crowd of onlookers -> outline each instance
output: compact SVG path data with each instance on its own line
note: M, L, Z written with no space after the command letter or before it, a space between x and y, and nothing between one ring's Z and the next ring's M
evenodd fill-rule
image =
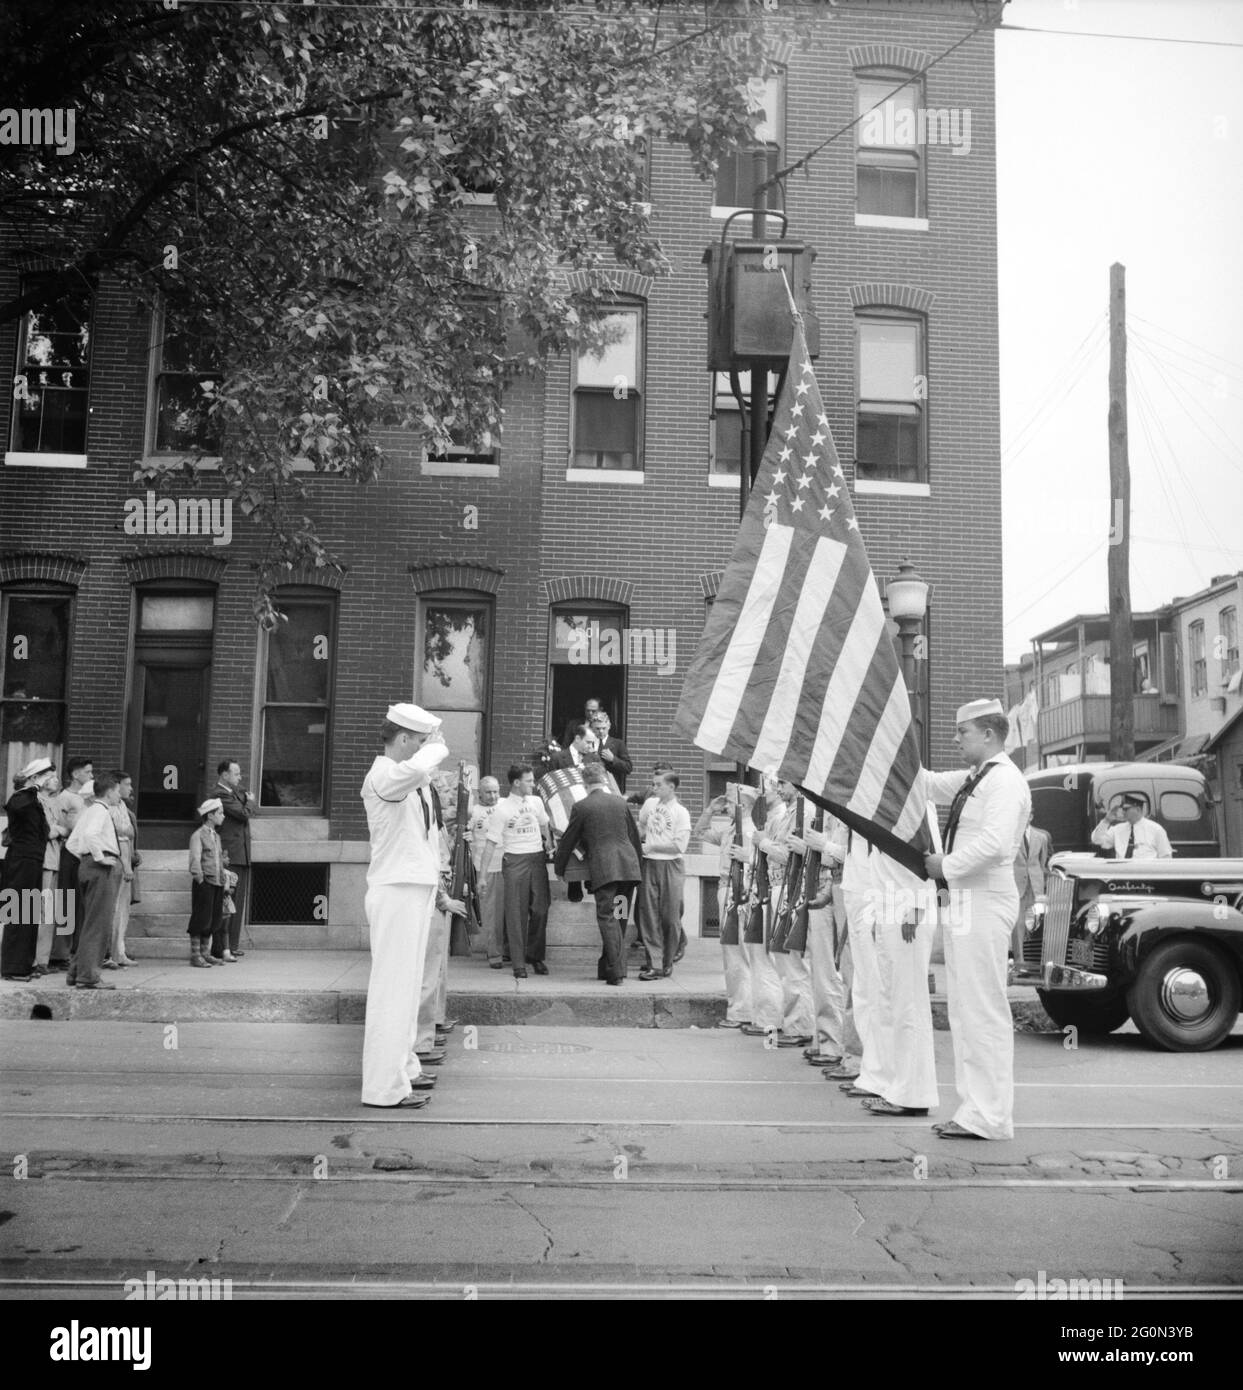
M72 757L66 761L64 783L49 758L35 758L15 776L13 792L5 805L4 858L0 866L0 900L4 903L0 972L5 981L26 982L63 970L69 985L84 989L114 989L101 973L134 965L126 943L132 905L140 900L138 833L131 775L120 768L96 774L90 757ZM226 759L219 766L217 788L198 809L200 825L190 840L189 866L192 883L191 964L198 966L232 963L239 959L246 873L249 865L249 817L254 813L237 764Z

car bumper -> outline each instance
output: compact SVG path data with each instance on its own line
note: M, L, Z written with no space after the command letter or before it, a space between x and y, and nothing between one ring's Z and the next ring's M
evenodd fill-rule
M1043 988L1073 991L1088 991L1101 990L1108 987L1108 979L1105 975L1065 965L1046 963L1043 968Z

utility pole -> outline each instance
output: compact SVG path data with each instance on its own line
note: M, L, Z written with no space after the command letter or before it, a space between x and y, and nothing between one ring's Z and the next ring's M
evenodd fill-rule
M768 362L750 359L750 406L744 425L746 446L740 469L740 519L745 516L751 488L759 471L767 441L768 427ZM762 241L766 235L767 217L767 185L768 155L766 146L758 145L751 152L754 186L751 224L751 233L753 241Z
M1107 565L1110 635L1110 760L1131 761L1135 757L1133 682L1133 639L1129 573L1129 537L1131 498L1127 429L1125 267L1117 262L1110 267L1110 349L1108 425L1111 511Z

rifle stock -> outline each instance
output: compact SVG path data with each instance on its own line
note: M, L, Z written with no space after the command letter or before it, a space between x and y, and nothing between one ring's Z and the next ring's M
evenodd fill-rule
M744 896L744 867L740 861L731 859L720 939L724 945L736 945L740 944L739 912ZM733 844L740 847L744 844L743 812L740 793L735 809Z
M802 857L791 853L785 867L774 920L771 949L775 952L786 953L790 948L788 941L792 927L795 906L798 901L797 889L801 882ZM802 836L804 815L802 797L797 804L794 832L796 836Z

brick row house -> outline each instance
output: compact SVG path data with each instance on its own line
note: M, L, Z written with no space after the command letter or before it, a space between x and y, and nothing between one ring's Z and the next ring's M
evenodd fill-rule
M167 533L131 475L138 459L175 459L191 443L183 407L202 365L134 296L108 280L2 335L0 372L28 377L35 400L11 403L0 488L1 768L6 777L31 756L85 754L134 773L144 844L171 852L186 842L192 809L223 757L236 758L259 799L251 914L257 945L353 946L364 942L365 817L358 793L387 701L410 698L442 714L455 755L499 775L598 694L634 754L637 777L663 756L674 762L692 815L730 773L670 730L684 678L737 529L740 419L726 381L707 372L705 249L720 238L728 213L751 204L751 161L726 158L714 186L693 178L684 152L668 145L650 151L651 218L674 271L660 281L618 271L612 341L602 356L567 355L506 393L504 431L494 449L428 457L416 436L389 435L385 471L373 486L311 476L309 502L324 540L348 572L295 574L277 598L290 620L268 635L251 616L260 539L236 515L230 538ZM811 295L820 326L819 383L881 587L906 555L932 586L919 671L932 765L953 766L952 712L963 699L1002 693L1001 572L993 34L986 26L893 98L888 121L866 122L826 145L783 193L790 233L817 249ZM978 21L970 4L871 11L864 3L816 10L814 42L791 46L782 74L766 84L764 132L772 170L814 149L960 40ZM133 933L172 934L157 900L136 917ZM0 271L6 295L40 264L7 258ZM132 534L138 508L154 534ZM736 218L728 235L749 235L749 219ZM611 388L619 374L634 386L620 398ZM688 900L688 929L703 920Z

